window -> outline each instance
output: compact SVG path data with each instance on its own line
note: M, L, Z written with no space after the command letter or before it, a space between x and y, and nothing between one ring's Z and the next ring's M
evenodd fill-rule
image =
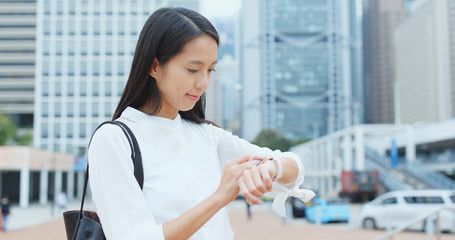
M99 82L97 81L93 81L92 84L92 92L93 94L91 95L95 96L99 96Z
M100 66L99 65L99 61L97 61L95 60L92 65L92 70L93 76L99 76L99 70Z
M66 131L67 129L66 133L68 134L66 134L67 138L73 138L73 124L71 123L67 123L67 127Z
M50 69L49 63L48 61L44 61L42 64L43 76L49 76L49 67Z
M125 51L124 46L124 41L120 41L122 40L118 41L118 54L120 55L124 55L125 52L124 49Z
M81 50L81 55L85 56L86 54L87 56L87 41L85 40L81 40L81 46L80 44Z
M105 49L106 51L106 55L110 56L111 54L112 56L112 41L110 40L109 39L106 43Z
M67 110L66 108L67 113L67 117L73 117L74 115L74 106L73 102L67 102Z
M42 84L42 96L49 96L49 85L48 81L43 81Z
M85 61L81 61L80 64L80 72L81 76L86 76L87 74L87 65Z
M93 28L93 34L96 35L100 35L100 21L98 20L94 20L93 26L94 30Z
M111 61L106 61L105 64L105 75L107 76L111 76L112 72L112 67L111 63L112 65Z
M99 103L97 102L93 102L92 109L92 116L94 117L98 117L99 115Z
M50 15L51 11L51 4L49 0L45 0L47 1L44 1L44 11L45 15Z
M104 113L105 117L111 117L111 103L109 102L105 102Z
M105 82L105 96L111 96L112 94L112 84L109 80Z
M62 85L61 81L57 81L55 82L55 86L54 93L55 91L55 96L61 96L62 90Z
M112 15L113 11L113 7L112 9L113 4L109 1L106 1L106 5L105 7L107 16L108 15Z
M124 35L125 33L124 25L124 21L125 20L122 19L118 20L118 26L117 24L118 30L118 34L120 35Z
M42 110L41 108L42 112L42 117L48 117L48 113L49 109L48 104L47 102L43 102L42 105Z
M86 96L87 87L86 82L87 81L81 81L80 84L80 96Z
M68 60L68 76L74 76L74 61L70 60L69 62Z
M442 198L443 197L431 196L413 196L411 197L404 197L406 203L413 204L443 204L444 202Z
M56 102L55 103L54 116L56 117L60 117L61 115L61 102L58 101Z
M61 76L62 74L62 65L61 61L57 61L55 64L55 75L57 76Z
M44 35L50 35L50 22L49 20L45 20L43 24L43 29Z
M87 15L88 13L88 1L86 0L82 0L81 3L81 11L82 15Z
M117 85L117 96L121 96L123 92L124 86L125 86L124 82L118 82Z
M74 96L74 82L72 81L68 81L67 86L67 92L68 96Z
M117 68L117 75L122 76L124 75L124 68L123 70L124 66L122 65L124 65L123 61L118 61Z
M108 20L106 22L106 34L108 35L112 35L112 21ZM111 5L110 3L109 5Z
M85 138L86 136L85 132L86 130L86 124L84 123L80 123L79 126L79 137L81 138Z
M81 23L81 34L83 35L87 35L87 29L88 25L87 24L87 20L82 20Z
M61 20L57 20L56 25L56 29L57 35L62 35L63 29L63 24Z
M56 2L57 6L57 13L58 15L62 15L63 13L63 1L58 1Z
M385 205L397 204L397 199L394 197L390 198L389 198L382 201L382 204Z
M86 103L84 102L80 102L79 107L79 116L82 117L86 117Z
M73 20L69 20L68 25L68 29L69 35L75 35L75 21Z
M43 138L47 138L48 136L48 127L46 123L42 123L41 126L41 137Z
M97 56L100 54L100 41L96 40L94 40L93 45L93 54Z
M47 56L48 55L50 54L50 42L48 41L43 41L43 54Z
M60 138L61 134L61 130L60 123L55 123L54 128L54 134L55 138Z
M75 0L70 0L69 3L69 11L70 15L75 15L75 8L76 10Z
M137 25L136 20L131 20L131 29L130 31L131 35L136 35L137 33Z
M100 15L100 0L94 0L93 4L94 14L96 15Z
M68 55L73 56L75 52L74 47L75 49L75 41L71 40L69 41L68 42Z
M62 41L58 40L58 42L57 40L55 44L56 44L55 48L56 46L56 55L61 56L62 54Z

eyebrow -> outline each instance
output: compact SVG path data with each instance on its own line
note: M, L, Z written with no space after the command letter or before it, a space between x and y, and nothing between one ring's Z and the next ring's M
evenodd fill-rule
M197 60L193 60L189 62L191 63L201 65L205 64L201 61ZM212 63L212 64L216 64L219 62L217 60Z

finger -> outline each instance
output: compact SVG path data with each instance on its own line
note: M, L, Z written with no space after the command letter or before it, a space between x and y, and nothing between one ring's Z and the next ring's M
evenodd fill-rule
M261 172L262 179L268 191L271 191L273 186L272 183L273 182L271 178L269 170L265 167L259 167L259 171Z
M245 162L233 167L236 169L234 171L236 172L234 173L238 180L242 175L243 175L245 171L253 168L254 166L255 165L251 162Z
M250 155L246 155L242 156L232 159L232 162L235 164L240 164L245 162L252 161L252 156Z
M258 168L253 168L252 170L251 168L252 178L254 181L254 183L258 190L263 194L268 191L265 185L261 176L261 174Z
M246 170L243 175L243 179L248 189L248 191L258 198L262 196L263 194L264 193L260 192L254 183L254 179L253 181L252 176L251 170Z
M261 204L261 203L260 199L256 197L250 193L246 184L245 183L243 176L239 179L239 185L240 191L242 195L247 201L251 205L257 204Z

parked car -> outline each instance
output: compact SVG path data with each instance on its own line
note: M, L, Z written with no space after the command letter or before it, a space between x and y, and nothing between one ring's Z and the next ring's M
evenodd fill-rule
M394 191L383 194L372 201L363 206L360 213L360 219L363 228L370 229L396 227L424 214L428 213L444 205L455 205L455 191L451 190L410 190L408 191ZM440 219L440 230L455 232L455 213L450 210L444 210L439 213ZM426 221L422 221L411 226L409 229L416 230L425 230ZM434 221L433 217L430 221Z
M305 212L307 220L311 222L316 222L319 213L320 217L321 223L333 222L338 221L342 221L346 222L349 221L350 215L350 209L344 200L340 198L329 199L327 200L322 198L318 198L313 200L313 205L306 208Z
M304 203L301 199L293 197L290 197L289 200L290 201L292 205L292 209L293 217L296 218L302 218L306 217L305 212L306 207L311 203Z

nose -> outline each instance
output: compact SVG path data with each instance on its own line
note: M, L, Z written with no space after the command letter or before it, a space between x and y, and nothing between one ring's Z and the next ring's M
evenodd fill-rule
M201 75L196 82L196 88L200 89L204 89L205 90L207 88L210 81L210 77L212 77L207 73L203 74L201 74Z

